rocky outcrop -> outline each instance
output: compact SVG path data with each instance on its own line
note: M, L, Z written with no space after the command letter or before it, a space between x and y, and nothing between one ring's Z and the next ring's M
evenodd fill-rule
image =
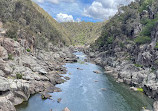
M143 1L137 1L133 2L127 6L120 7L120 12L113 16L105 26L99 39L97 39L95 43L91 45L89 49L84 51L89 55L89 58L97 64L105 68L105 72L115 77L117 82L123 82L130 85L132 87L138 87L143 88L143 92L151 98L158 100L158 69L157 71L158 65L158 24L157 20L158 8L154 6L158 3L158 2L154 1L150 2Z
M155 101L153 105L153 111L158 111L158 101Z
M55 48L54 49L52 44L48 51L46 53L46 51L39 49L34 50L36 51L31 52L24 48L22 44L13 40L13 39L6 38L0 37L0 111L15 111L15 105L18 105L25 101L29 101L30 95L42 92L42 97L46 98L50 98L50 94L49 96L48 93L56 92L60 92L61 90L60 89L55 87L56 84L60 84L64 82L65 82L65 80L61 78L61 74L66 74L66 70L63 66L64 63L69 62L73 62L77 61L77 58L73 55L71 50L70 49L66 47L62 47L58 48L59 47L54 46ZM67 81L71 78L65 77L64 77Z

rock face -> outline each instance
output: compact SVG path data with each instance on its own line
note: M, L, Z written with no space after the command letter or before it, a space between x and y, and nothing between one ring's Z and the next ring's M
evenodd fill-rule
M153 111L158 111L158 101L156 101L155 103L154 101L153 107Z
M64 82L65 82L65 80L61 78L62 77L58 74L66 74L66 70L63 66L64 63L69 62L73 62L77 61L77 59L72 53L70 49L66 47L61 47L59 48L55 46L55 51L52 44L50 48L47 52L43 50L36 49L36 51L30 52L29 52L19 42L15 41L12 39L0 37L0 45L1 43L0 50L0 111L15 111L15 105L18 105L25 101L29 101L28 100L32 94L40 93L41 92L44 99L50 98L51 97L48 93L56 92L60 92L62 90L60 89L55 87L56 84L60 84ZM71 79L69 77L65 77L66 80L67 80Z
M1 98L0 96L0 111L16 111L16 110L13 104L8 100L5 98Z
M10 85L6 78L2 77L0 77L0 91L3 92L10 90Z

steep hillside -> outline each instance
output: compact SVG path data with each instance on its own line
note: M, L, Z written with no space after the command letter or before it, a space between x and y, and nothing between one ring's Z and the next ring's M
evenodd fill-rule
M72 41L72 44L75 45L87 45L94 42L99 36L101 33L102 27L104 23L99 23L83 22L68 22L64 23L61 23L64 28L68 30L68 33L70 33L70 37Z
M7 29L7 33L6 36L12 38L16 39L14 40L20 40L18 39L24 38L31 44L37 44L33 47L38 46L43 47L47 47L48 40L49 41L50 41L54 44L62 43L63 44L70 44L70 41L67 34L66 33L63 29L61 25L58 23L51 17L42 9L37 5L30 0L1 0L0 3L0 18L3 23L5 28Z
M126 83L132 86L141 87L143 88L145 93L155 99L158 99L157 93L158 87L157 83L158 75L158 34L158 2L155 0L137 0L136 2L132 2L129 6L124 6L119 8L119 12L113 17L109 21L103 28L101 35L95 42L95 43L91 45L91 50L93 50L93 53L89 53L92 58L99 64L106 67L107 73L110 73L115 76L118 80Z

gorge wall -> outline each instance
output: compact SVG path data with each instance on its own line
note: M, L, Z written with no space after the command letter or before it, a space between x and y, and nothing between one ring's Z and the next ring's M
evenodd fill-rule
M136 2L132 2L130 5L126 6L120 7L118 13L107 22L104 26L100 37L92 44L90 49L86 52L90 55L91 59L95 61L98 64L104 67L108 71L105 73L109 73L116 78L118 82L123 82L135 87L143 88L145 93L152 98L158 99L158 81L157 83L158 75L158 69L157 71L158 65L158 38L157 34L158 30L158 6L157 8L158 2L155 0L137 0Z

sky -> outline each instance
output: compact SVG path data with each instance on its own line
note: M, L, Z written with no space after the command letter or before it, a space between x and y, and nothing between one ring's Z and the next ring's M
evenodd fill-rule
M134 0L32 0L35 2L46 11L54 18L59 22L79 22L83 21L88 22L100 22L106 20L110 19L109 18L117 13L117 9L119 5L127 5L133 1Z

